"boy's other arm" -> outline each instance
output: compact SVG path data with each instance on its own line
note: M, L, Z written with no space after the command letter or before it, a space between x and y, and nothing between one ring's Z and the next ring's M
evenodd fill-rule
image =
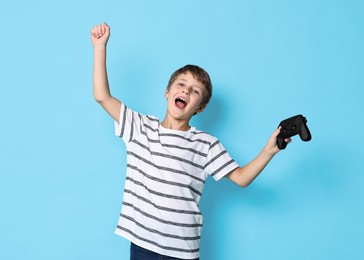
M266 145L256 158L243 167L239 167L234 170L227 175L227 178L242 187L247 187L263 170L274 156L280 151L276 144L278 135L280 131L279 127L270 137ZM292 140L288 138L288 139L284 140L289 143Z
M109 87L106 65L106 50L107 42L109 38L110 34L110 28L105 22L104 24L93 27L91 31L91 36L92 42L94 49L94 57L93 80L93 94L96 101L109 113L112 118L118 122L119 118L121 102L117 99L111 95Z

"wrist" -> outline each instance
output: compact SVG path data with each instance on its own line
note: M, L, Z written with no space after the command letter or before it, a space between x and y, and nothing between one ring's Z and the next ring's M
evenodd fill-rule
M93 46L94 47L94 51L105 51L106 49L106 45L102 44L98 44Z
M273 148L273 149L269 147L265 146L262 151L263 152L261 152L263 156L270 160L271 159L280 151L278 150Z

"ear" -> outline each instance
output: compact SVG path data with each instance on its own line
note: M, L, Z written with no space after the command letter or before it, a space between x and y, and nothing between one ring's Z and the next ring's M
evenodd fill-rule
M168 98L169 90L168 88L167 88L164 95L166 99Z
M195 112L197 113L195 114L200 113L205 109L206 105L207 104L204 104L200 106L200 108Z

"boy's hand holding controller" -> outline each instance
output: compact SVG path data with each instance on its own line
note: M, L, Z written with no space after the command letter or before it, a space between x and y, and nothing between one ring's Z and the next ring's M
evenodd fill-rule
M265 152L273 156L278 153L281 149L278 148L277 142L277 138L281 131L281 127L282 129L281 125L270 137L264 149ZM284 140L287 144L291 142L291 138L285 138L285 140Z
M244 166L237 168L227 175L227 178L242 187L246 187L250 185L250 184L263 170L269 162L280 150L277 145L277 137L280 133L281 127L279 127L270 137L266 145L256 158ZM291 142L291 138L286 138L285 140L286 144Z
M277 137L277 144L278 148L282 150L286 148L287 144L285 141L285 139L293 136L298 135L300 136L301 140L306 142L311 140L311 134L307 126L307 120L304 116L300 115L297 115L290 118L283 120L279 125L280 129L280 133Z

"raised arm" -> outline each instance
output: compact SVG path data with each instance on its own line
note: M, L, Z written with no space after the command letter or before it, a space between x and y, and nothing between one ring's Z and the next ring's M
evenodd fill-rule
M264 149L260 152L258 156L249 163L243 167L237 168L227 175L227 178L234 182L242 187L247 187L263 170L274 156L280 151L277 145L277 137L280 131L279 127L270 137ZM288 139L284 140L288 143L292 140L288 138Z
M114 120L119 121L120 108L121 102L117 99L112 96L110 92L107 73L106 64L106 48L107 44L110 34L110 28L105 22L104 24L98 25L92 28L91 32L91 36L92 42L94 49L94 59L93 82L93 92L95 100L105 109Z

